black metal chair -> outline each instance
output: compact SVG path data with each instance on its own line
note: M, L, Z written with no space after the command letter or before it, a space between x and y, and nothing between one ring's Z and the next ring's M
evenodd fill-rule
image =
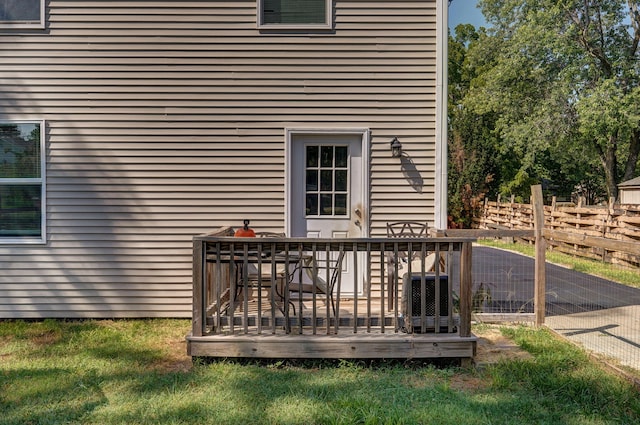
M387 252L388 302L388 310L394 309L396 288L398 279L402 279L404 274L408 272L410 268L413 272L420 271L422 266L421 252L415 252L409 253L405 251ZM389 222L386 227L388 238L423 238L428 237L428 224L425 222L403 221L397 222ZM425 268L427 271L433 268L435 263L435 254L430 254L425 260Z
M316 294L327 294L329 299L334 316L336 315L336 302L334 294L337 287L341 282L342 267L345 256L345 251L340 251L335 259L320 259L310 256L303 259L304 263L303 265L304 271L302 282L296 281L289 284L290 300L300 300L308 300L312 299L314 290Z
M428 237L428 223L409 221L400 221L396 222L387 223L387 237L392 238L407 238L412 237L417 238Z

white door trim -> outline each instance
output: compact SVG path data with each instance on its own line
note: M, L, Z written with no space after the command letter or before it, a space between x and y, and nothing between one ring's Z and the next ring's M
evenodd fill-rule
M362 185L363 197L362 201L367 215L362 231L362 237L369 237L370 221L370 189L369 172L370 168L369 161L370 139L370 132L368 128L339 128L335 129L317 128L285 128L285 231L287 235L291 235L291 216L292 212L291 191L291 181L292 177L291 164L292 143L294 136L301 135L359 135L361 139L362 165L361 181Z

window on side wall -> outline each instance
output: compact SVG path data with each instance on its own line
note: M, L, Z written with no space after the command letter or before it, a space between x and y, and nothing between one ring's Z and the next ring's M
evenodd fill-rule
M43 158L44 122L40 121L0 121L0 243L46 243L45 216L45 189L44 162Z
M0 28L33 29L45 28L45 0L0 0Z
M309 29L307 30L320 29L325 30L332 29L332 0L258 0L258 27L261 29Z

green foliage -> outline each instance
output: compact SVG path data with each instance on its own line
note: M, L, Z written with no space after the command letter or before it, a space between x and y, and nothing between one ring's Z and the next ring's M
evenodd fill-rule
M636 175L640 148L640 55L638 51L640 36L640 16L635 2L624 3L618 0L480 0L479 4L491 27L466 45L465 67L473 72L465 93L459 93L458 108L464 110L455 114L494 118L491 122L484 122L497 140L495 161L500 164L498 176L500 192L505 195L513 194L527 198L530 184L542 182L559 194L565 194L581 187L593 202L598 197L617 196L617 184ZM451 131L456 134L454 117Z
M448 171L449 187L448 191L449 213L456 226L469 227L475 212L480 207L484 197L488 195L496 195L500 171L499 141L491 129L495 119L492 113L478 114L464 107L463 102L477 71L470 66L467 56L468 49L485 36L483 32L478 33L471 25L459 25L455 30L455 35L449 37L449 135L448 146L449 158Z

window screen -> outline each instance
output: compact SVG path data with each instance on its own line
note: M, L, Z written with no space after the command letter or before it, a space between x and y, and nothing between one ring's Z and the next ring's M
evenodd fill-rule
M262 25L328 25L327 16L328 0L261 0Z
M18 28L43 27L44 21L44 0L0 0L0 28L9 28L13 27Z

